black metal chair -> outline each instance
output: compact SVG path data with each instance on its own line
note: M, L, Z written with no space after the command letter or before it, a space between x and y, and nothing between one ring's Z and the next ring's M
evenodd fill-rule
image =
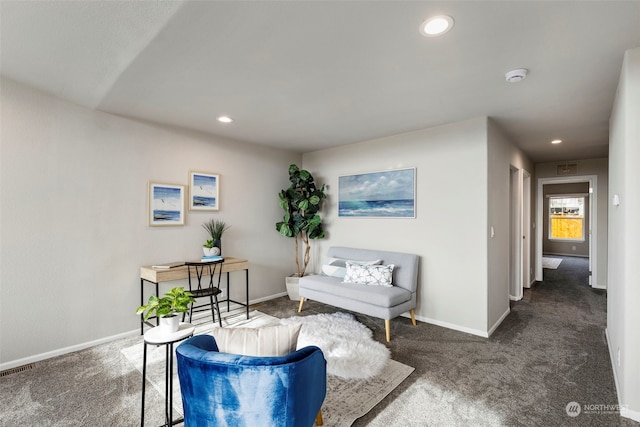
M191 323L192 317L194 312L207 311L210 307L212 315L212 323L215 322L215 316L214 307L218 314L218 321L221 328L222 326L222 320L219 308L217 296L223 292L220 290L221 272L223 259L218 260L203 262L185 262L188 269L188 276L189 290L196 299L203 297L209 297L209 303L204 303L196 306L197 302L192 303L189 312L189 322ZM203 276L209 276L208 285L205 278L203 281ZM217 276L217 283L214 287L214 282ZM186 314L183 314L183 321Z

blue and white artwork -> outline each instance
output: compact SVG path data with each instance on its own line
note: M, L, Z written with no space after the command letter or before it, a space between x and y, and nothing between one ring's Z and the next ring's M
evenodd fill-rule
M150 183L150 206L149 225L184 225L184 187L180 185Z
M199 172L191 172L190 183L190 210L219 210L219 206L218 202L219 196L219 175Z
M400 218L415 218L415 168L343 176L339 176L339 197L338 216L343 217L377 217Z

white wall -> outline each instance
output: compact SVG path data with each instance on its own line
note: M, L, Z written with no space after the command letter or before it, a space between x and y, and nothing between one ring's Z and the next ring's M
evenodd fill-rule
M638 307L640 300L640 224L637 217L640 210L640 168L636 165L640 155L640 54L640 47L626 52L613 111L610 121L609 170L609 238L609 252L607 326L607 336L620 404L622 405L621 415L640 421L640 327L640 311ZM620 206L613 206L611 202L613 195L619 195Z
M324 209L329 238L316 242L313 254L316 272L321 255L329 246L338 245L414 253L420 255L420 268L416 317L421 320L480 335L487 334L487 119L483 117L453 124L305 154L302 163L320 183L328 184L328 200ZM337 217L338 176L410 167L416 167L417 193L416 219L362 218Z
M4 78L1 82L1 133L0 256L0 366L4 367L137 329L140 320L134 313L140 298L139 266L160 262L200 258L206 235L200 224L212 217L222 218L232 226L223 238L224 254L250 259L250 298L254 300L284 292L284 277L293 270L292 242L275 231L274 225L281 215L276 193L288 185L288 165L302 161L298 154L140 123L87 109L49 96ZM189 169L214 172L221 174L220 211L215 213L187 212L185 227L147 227L147 181L187 184ZM235 273L232 282L243 283L243 273Z
M607 288L607 281L608 257L607 253L608 243L608 179L610 158L600 158L572 161L569 163L576 163L578 172L576 176L586 176L593 175L597 176L597 204L596 208L597 234L597 254L596 277L593 278L592 284L599 288ZM536 180L546 178L573 178L568 176L564 177L557 175L557 166L568 162L551 162L549 163L540 163L535 165L535 174Z
M488 194L488 223L487 227L488 265L488 298L487 325L491 332L499 325L509 311L510 233L510 169L513 165L518 171L520 186L522 186L522 178L524 171L531 173L533 166L529 159L509 141L493 120L489 120L487 136L488 140L488 168L487 172ZM491 226L495 234L491 237ZM522 197L520 188L517 193Z

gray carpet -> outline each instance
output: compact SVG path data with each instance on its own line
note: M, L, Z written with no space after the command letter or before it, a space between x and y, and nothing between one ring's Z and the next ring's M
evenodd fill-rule
M544 270L544 280L525 292L523 300L512 304L512 312L489 340L419 322L417 327L412 326L409 319L399 318L391 322L392 340L389 345L393 359L416 368L415 372L369 413L356 421L354 426L600 426L635 426L639 424L613 413L583 413L574 418L568 417L564 408L571 401L589 405L613 405L618 403L604 335L606 320L606 292L592 289L587 285L587 259L565 257L557 270ZM33 369L0 378L0 426L139 426L140 404L140 373L120 354L120 349L138 342L141 337L134 337L36 363ZM252 307L280 318L296 315L297 304L284 297ZM148 392L146 418L149 426L162 424L163 398L157 393ZM376 340L384 343L384 325L381 320L356 314L357 319L372 329ZM335 308L311 301L306 303L302 314L333 313Z

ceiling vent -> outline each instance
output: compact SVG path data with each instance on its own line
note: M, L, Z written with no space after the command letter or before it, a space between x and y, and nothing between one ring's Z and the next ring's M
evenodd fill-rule
M577 165L576 163L572 163L570 164L569 163L565 164L557 165L557 176L576 175L577 173Z
M506 81L512 83L519 82L525 79L529 70L522 68L519 69L515 69L510 71L505 74L505 77Z

